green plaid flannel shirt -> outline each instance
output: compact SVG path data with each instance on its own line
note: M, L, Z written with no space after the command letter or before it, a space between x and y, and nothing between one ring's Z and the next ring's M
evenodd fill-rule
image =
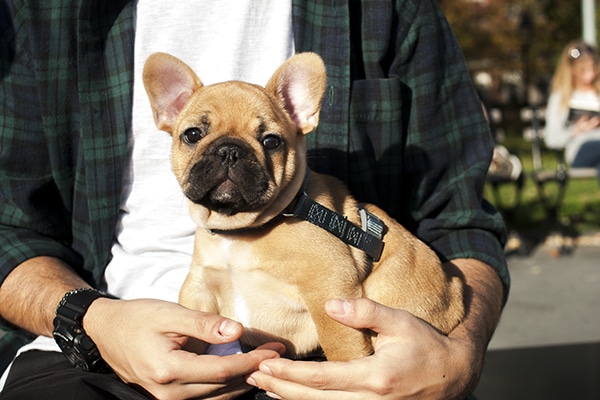
M309 136L309 160L313 169L333 174L345 180L359 199L377 203L435 249L443 260L464 257L478 258L496 268L508 294L509 278L503 254L504 227L501 217L482 198L484 181L492 151L492 139L458 47L434 0L319 0L293 2L296 51L316 51L326 60L328 74L328 85L318 130ZM63 258L89 282L98 287L109 259L116 226L131 123L135 6L132 0L9 0L0 3L0 284L16 265L38 254ZM0 370L7 364L17 347L30 339L25 333L6 325L0 332Z

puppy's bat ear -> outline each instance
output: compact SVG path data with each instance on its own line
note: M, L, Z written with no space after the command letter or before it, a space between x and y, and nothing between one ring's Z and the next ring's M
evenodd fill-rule
M153 53L147 60L144 66L143 77L143 82L150 101L156 126L161 130L172 133L174 123L179 113L194 91L203 86L202 83L190 67L177 58L165 53Z
M276 97L280 104L288 113L300 131L304 134L309 133L316 129L319 119L319 114L326 85L326 69L321 57L314 53L299 53L289 59L277 69L265 87L266 91Z

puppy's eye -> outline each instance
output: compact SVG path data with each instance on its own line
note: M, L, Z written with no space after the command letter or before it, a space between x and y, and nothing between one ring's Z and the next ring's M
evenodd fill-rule
M182 139L185 143L190 144L194 144L201 140L206 134L200 129L196 127L192 128L190 128L184 131L182 135Z
M272 135L268 135L263 139L262 143L265 149L270 150L274 150L280 147L282 142L280 138L278 136Z

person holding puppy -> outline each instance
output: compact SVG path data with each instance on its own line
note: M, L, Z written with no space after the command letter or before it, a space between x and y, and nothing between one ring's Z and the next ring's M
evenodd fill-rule
M598 176L600 180L600 77L599 73L600 61L596 49L587 43L577 40L566 45L560 57L559 62L551 83L551 91L546 111L546 123L544 140L548 147L563 150L567 164L574 167L593 167L598 169Z
M493 147L481 109L452 33L433 0L386 1L358 3L311 1L204 1L191 4L142 1L31 2L15 0L0 4L0 97L3 106L0 115L0 233L1 239L0 314L7 323L2 343L24 337L23 330L39 337L21 351L6 374L1 398L64 398L65 394L82 398L232 398L256 395L248 390L257 385L274 398L465 398L473 391L482 368L486 346L494 330L508 292L509 279L503 255L504 228L499 214L481 200L481 191ZM332 299L325 305L328 316L352 328L369 329L378 335L374 355L342 363L293 361L279 357L285 350L281 343L270 343L249 352L220 357L185 351L190 337L217 344L233 342L241 336L243 326L220 316L192 311L175 303L189 266L195 229L169 165L168 137L158 133L139 77L148 54L164 50L186 60L207 83L238 79L263 85L279 64L296 52L312 51L323 57L329 75L318 128L308 139L310 168L342 178L358 199L377 204L428 244L442 260L447 273L463 279L466 316L447 337L403 310L388 308L369 300Z

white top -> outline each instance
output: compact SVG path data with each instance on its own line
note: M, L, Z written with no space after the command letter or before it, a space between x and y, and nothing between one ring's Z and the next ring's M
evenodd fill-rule
M177 301L179 290L190 266L195 227L188 214L186 201L171 169L170 157L171 135L158 130L154 124L151 108L141 78L145 60L153 52L167 52L181 59L193 69L205 84L231 80L242 80L264 86L276 68L294 53L291 0L211 0L181 1L141 0L137 2L132 139L130 143L130 159L127 170L116 240L112 249L113 258L105 273L108 292L125 299L152 298ZM20 351L35 349L60 351L52 338L40 337Z
M549 98L546 111L546 122L544 136L545 144L551 149L565 149L565 159L569 165L572 163L583 143L589 140L600 140L600 129L596 129L576 136L571 135L573 128L567 123L569 111L569 107L564 108L560 106L562 101L560 93L552 92ZM600 109L600 99L596 93L591 91L582 92L576 90L572 95L569 104L576 108L581 108L581 104L595 104L596 108Z
M265 85L275 69L293 53L291 13L291 1L271 0L231 0L184 2L138 1L136 34L133 115L133 147L132 160L128 169L126 186L117 234L117 240L112 249L113 258L105 273L109 293L126 299L147 297L175 301L190 264L195 227L189 216L186 201L172 171L170 162L171 136L155 127L149 101L141 80L144 63L150 54L158 51L167 52L181 59L195 71L204 84L208 84L235 79Z

